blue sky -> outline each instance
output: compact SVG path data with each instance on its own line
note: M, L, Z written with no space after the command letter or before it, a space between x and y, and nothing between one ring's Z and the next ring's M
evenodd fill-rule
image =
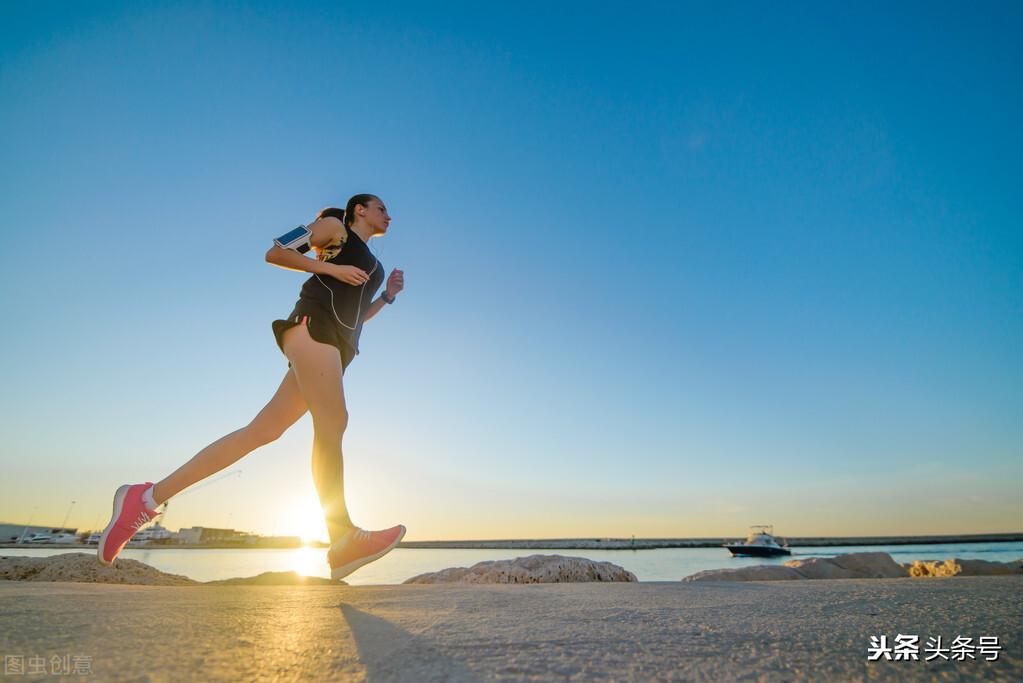
M406 292L365 327L359 356L344 379L352 422L345 441L348 503L356 522L372 528L405 522L409 539L737 535L759 522L790 536L1020 531L1023 463L1023 234L1020 207L1021 9L992 3L855 7L649 4L290 4L212 3L28 3L4 8L0 36L0 220L9 247L0 252L0 312L9 323L0 362L7 389L0 400L0 520L59 524L74 499L69 523L86 529L105 522L112 490L120 483L160 479L213 439L246 424L270 397L287 369L269 324L290 311L304 277L263 263L271 238L361 191L381 195L393 216L390 233L372 244L385 266L406 271ZM323 536L308 464L312 424L306 417L281 439L228 469L237 473L173 499L165 523Z

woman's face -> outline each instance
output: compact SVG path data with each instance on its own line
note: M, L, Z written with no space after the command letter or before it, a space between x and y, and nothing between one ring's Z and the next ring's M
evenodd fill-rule
M384 204L379 199L373 198L365 207L364 222L371 227L373 235L381 235L385 234L391 219Z

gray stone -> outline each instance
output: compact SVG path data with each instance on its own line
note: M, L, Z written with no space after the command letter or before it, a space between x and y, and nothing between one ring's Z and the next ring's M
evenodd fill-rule
M609 562L597 562L586 558L539 554L508 560L486 561L478 563L469 568L461 567L448 568L437 572L418 575L403 582L407 584L461 583L489 584L494 583L520 583L601 582L637 582L635 575L619 566Z
M889 554L884 552L866 552L864 553L849 553L830 558L822 558L851 573L849 577L833 577L836 578L903 578L908 576L906 569L901 565L895 562ZM797 560L785 563L800 568L795 562L805 562Z
M789 580L812 579L857 578L903 578L908 576L907 569L895 562L888 553L880 552L842 554L836 557L824 558L818 557L786 561L783 566L775 565L761 565L730 569L706 570L684 578L683 581L699 581L706 580L729 581Z
M789 580L800 580L806 578L795 568L778 565L758 565L747 567L709 570L705 570L683 578L682 581L766 581Z
M141 562L120 558L111 567L101 564L95 554L77 552L44 557L0 556L0 580L53 582L57 581L149 585L197 585L197 582L184 576L165 573Z
M251 577L224 579L205 582L205 585L348 585L342 581L333 581L327 578L301 575L294 571L287 572L267 572Z
M838 564L831 558L815 558L786 561L784 566L796 569L805 579L832 579L857 578L856 573Z

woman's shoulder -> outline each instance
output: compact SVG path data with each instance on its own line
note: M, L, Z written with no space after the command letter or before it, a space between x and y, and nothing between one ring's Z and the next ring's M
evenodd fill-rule
M321 256L324 250L334 250L346 241L348 234L343 222L333 216L325 216L317 219L310 224L308 228L312 234L310 240L312 246L316 251L318 259L324 260Z
M348 240L348 233L342 224L338 232L336 232L330 241L317 249L317 258L322 261L332 261L340 255Z

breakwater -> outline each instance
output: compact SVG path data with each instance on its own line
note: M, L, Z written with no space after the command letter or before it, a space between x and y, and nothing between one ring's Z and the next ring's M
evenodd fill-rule
M592 538L520 540L514 539L419 541L404 541L399 546L405 548L460 549L558 549L631 550L665 548L701 548L720 547L726 543L736 543L744 541L746 537L724 537L720 538ZM789 547L885 545L914 545L960 543L1023 542L1023 533L1007 533L955 535L834 537L791 537L775 536L787 540Z

